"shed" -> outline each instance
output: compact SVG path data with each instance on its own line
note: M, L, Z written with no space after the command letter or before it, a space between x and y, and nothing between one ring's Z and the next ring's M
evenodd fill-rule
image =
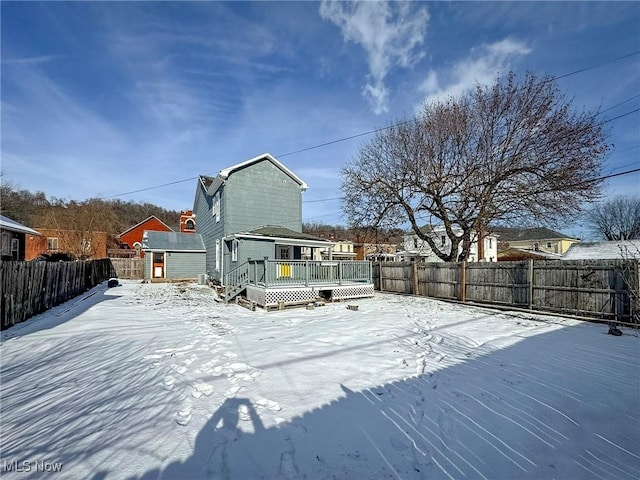
M142 250L149 254L144 256L144 279L161 280L198 279L201 274L206 274L206 250L202 238L199 234L171 232L145 231L142 238Z

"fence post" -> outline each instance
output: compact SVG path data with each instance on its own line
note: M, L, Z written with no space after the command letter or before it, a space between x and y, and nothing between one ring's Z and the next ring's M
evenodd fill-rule
M466 278L467 274L466 261L463 260L461 263L460 286L460 296L459 300L462 302L466 302Z
M416 260L412 261L412 287L413 291L411 292L415 295L419 295L418 289L419 285L418 274L418 266Z
M528 273L528 305L529 309L533 309L533 296L534 264L534 260L529 258Z
M379 271L380 292L384 291L383 284L383 265L381 261L378 261Z

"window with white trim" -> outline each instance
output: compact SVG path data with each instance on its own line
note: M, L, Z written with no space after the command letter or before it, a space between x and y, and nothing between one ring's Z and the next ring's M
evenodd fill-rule
M48 250L51 251L57 251L58 249L58 238L54 237L52 237L47 239Z
M212 212L216 222L220 222L220 192L216 192L216 194L214 200L213 208Z
M238 261L238 240L233 239L231 245L231 259L234 263Z
M216 271L220 271L221 250L221 243L220 239L216 239L215 242L215 269Z
M14 260L18 260L19 254L19 239L17 238L12 238L11 241L11 255L13 259Z

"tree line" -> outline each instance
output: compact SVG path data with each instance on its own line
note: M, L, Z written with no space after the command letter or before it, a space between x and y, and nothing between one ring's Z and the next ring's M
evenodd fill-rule
M45 193L40 191L34 192L20 188L8 182L3 181L0 185L0 213L9 218L32 228L81 231L88 232L96 231L107 232L108 236L112 238L149 217L154 215L175 230L179 230L180 211L168 210L152 204L114 199L106 200L94 198L82 201L61 199L53 197L47 197Z

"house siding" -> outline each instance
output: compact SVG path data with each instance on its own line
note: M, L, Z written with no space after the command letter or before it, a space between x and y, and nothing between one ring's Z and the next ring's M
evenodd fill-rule
M225 235L251 230L264 225L278 225L298 232L302 232L302 213L300 185L268 160L262 160L234 172L229 176L225 184L222 205L222 211L225 216Z
M196 219L196 232L201 235L206 249L205 259L206 271L210 278L221 281L220 272L215 270L216 258L215 244L217 239L221 240L224 235L224 226L225 212L223 207L225 203L224 199L226 188L221 188L221 207L220 220L218 223L213 215L213 207L214 197L207 194L198 179L193 211Z
M166 252L165 256L166 268L165 277L171 279L197 279L199 274L204 274L206 271L206 254L203 252Z
M147 279L151 278L151 269L152 255L148 255L144 257L144 278Z

